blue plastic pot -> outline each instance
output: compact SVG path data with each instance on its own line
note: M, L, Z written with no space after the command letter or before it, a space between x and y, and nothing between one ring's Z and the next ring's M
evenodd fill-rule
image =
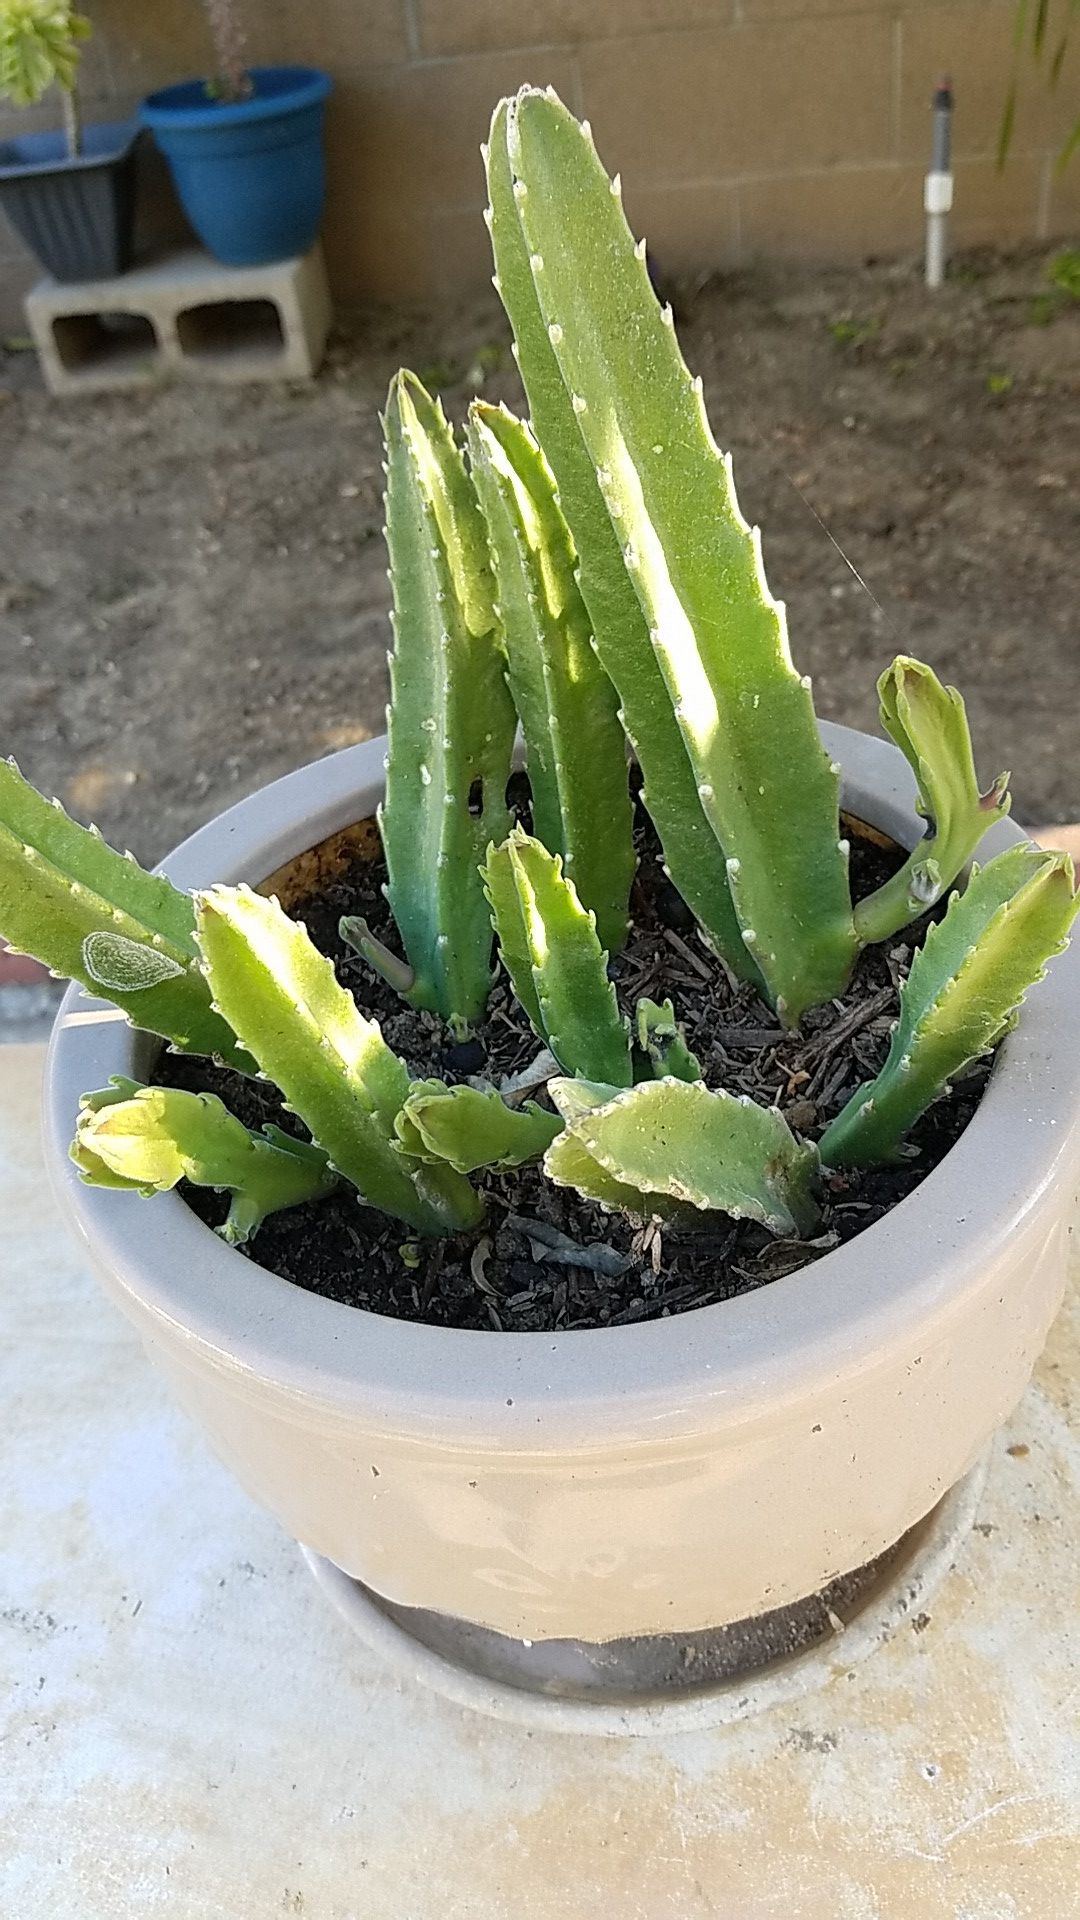
M191 81L155 92L142 104L141 115L167 159L185 212L206 248L223 263L239 266L261 265L306 252L316 238L326 197L323 140L324 105L332 84L325 73L305 67L273 67L252 70L253 95L245 101L225 104L208 98L204 81Z

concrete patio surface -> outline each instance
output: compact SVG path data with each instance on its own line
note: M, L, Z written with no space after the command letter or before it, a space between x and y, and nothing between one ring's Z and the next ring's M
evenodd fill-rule
M978 1523L933 1607L855 1672L798 1704L722 1730L625 1744L527 1733L480 1719L388 1678L321 1598L295 1547L233 1484L169 1401L126 1325L100 1296L57 1221L42 1173L37 1124L41 1046L0 1047L0 1393L6 1434L0 1464L0 1909L5 1920L275 1920L775 1920L1066 1920L1080 1912L1080 1620L1077 1601L1078 1317L1075 1292L1058 1322L1029 1393L996 1447Z

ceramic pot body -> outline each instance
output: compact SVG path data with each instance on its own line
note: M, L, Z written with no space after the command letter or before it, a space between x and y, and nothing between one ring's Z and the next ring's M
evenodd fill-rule
M295 1537L388 1598L534 1640L560 1636L585 1641L719 1626L802 1597L888 1548L962 1477L1022 1394L1062 1294L1080 1134L1080 942L1055 962L1002 1050L978 1114L944 1161L888 1217L811 1267L742 1297L680 1316L612 1329L525 1335L443 1330L364 1313L299 1290L222 1244L174 1194L146 1201L82 1186L66 1156L79 1094L117 1073L144 1073L153 1048L103 1005L72 989L62 1007L50 1052L46 1117L49 1163L59 1200L92 1265L222 1459ZM373 813L382 790L384 741L348 749L277 782L202 829L163 864L179 886L260 880L334 832ZM845 806L911 845L919 835L911 773L892 746L827 725L827 745L845 769ZM1005 822L988 837L987 855L1019 837Z

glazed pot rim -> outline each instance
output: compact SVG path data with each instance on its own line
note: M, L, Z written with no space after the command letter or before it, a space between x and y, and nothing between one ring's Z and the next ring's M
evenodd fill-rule
M718 1400L729 1420L749 1423L783 1399L812 1399L823 1383L871 1370L923 1325L927 1334L960 1312L967 1292L979 1285L995 1249L1018 1232L1049 1187L1071 1181L1080 1151L1080 953L1080 942L1055 961L1001 1051L980 1106L964 1133L917 1189L864 1233L805 1268L731 1299L679 1315L617 1327L517 1333L442 1328L370 1313L305 1291L223 1244L174 1193L147 1202L83 1185L66 1154L79 1094L116 1073L137 1073L154 1043L134 1034L114 1009L71 987L57 1016L46 1069L46 1161L61 1210L95 1266L152 1338L155 1322L182 1328L190 1350L232 1376L237 1393L270 1380L333 1422L362 1416L370 1427L452 1444L468 1413L471 1445L523 1451L688 1435L714 1420ZM182 887L260 879L345 826L371 815L383 783L384 740L380 737L309 764L237 804L182 843L161 866ZM844 769L844 808L912 844L919 833L913 777L897 748L825 722L825 744ZM986 836L984 859L1024 836L1006 820Z

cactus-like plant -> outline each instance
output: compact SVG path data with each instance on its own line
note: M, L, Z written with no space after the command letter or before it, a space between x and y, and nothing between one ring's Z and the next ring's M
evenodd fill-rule
M512 1168L540 1158L562 1127L559 1120L530 1099L519 1108L511 1108L494 1088L483 1089L463 1084L449 1087L439 1081L415 1082L395 1124L398 1139L416 1159L447 1163L462 1175L490 1167Z
M638 1000L635 1012L635 1034L638 1048L656 1078L675 1078L689 1082L702 1079L700 1063L688 1047L684 1029L677 1019L672 1001L668 999L660 1005L645 996Z
M507 410L476 403L471 410L469 436L472 470L488 528L512 693L525 737L535 834L551 852L561 854L564 870L584 906L595 914L598 937L608 953L618 953L627 937L629 893L635 867L625 745L614 689L593 651L588 617L575 576L576 559L568 528L557 502L552 474L530 430Z
M583 908L572 881L564 874L562 860L518 828L500 848L490 848L483 874L501 953L516 995L540 1037L563 1067L583 1078L618 1086L631 1084L631 1060L628 1025L619 1010L596 929L595 916Z
M404 983L412 1004L437 1011L462 1030L481 1017L491 986L491 931L479 870L487 845L509 829L506 794L515 724L498 624L484 525L471 483L440 404L410 375L401 374L391 386L385 419L387 450L387 530L394 598L386 796L379 819L388 869L387 894L412 972ZM360 948L396 986L402 983L399 968L385 964L378 943L360 929Z
M215 1011L197 960L192 901L163 877L146 874L131 857L111 850L96 831L76 825L58 804L46 802L23 778L13 760L0 761L0 930L13 949L32 954L60 978L70 978L113 1001L135 1026L162 1035L182 1050L217 1056L232 1066L251 1067L225 1020Z
M507 124L507 147L515 184L513 202L547 335L642 613L704 814L722 852L743 940L783 1018L795 1022L807 1006L842 991L857 952L839 818L839 780L816 730L809 686L791 664L782 606L772 599L765 582L758 535L738 512L729 462L719 454L705 415L700 382L692 380L622 211L621 201L584 128L554 98L534 93L520 95ZM586 260L577 235L589 235ZM555 184L572 181L572 198Z
M441 409L409 373L395 378L387 407L387 525L395 614L386 796L379 818L402 959L349 916L340 931L403 996L458 1034L482 1022L492 977L492 928L509 985L545 1050L526 1075L504 1085L414 1078L293 919L248 888L210 888L192 900L109 849L0 765L0 929L12 943L108 997L140 1026L271 1080L312 1141L252 1135L213 1100L122 1083L85 1101L73 1153L86 1178L121 1189L171 1187L182 1175L235 1193L226 1232L241 1239L272 1208L319 1196L335 1178L419 1235L468 1233L485 1219L485 1175L541 1161L546 1179L608 1209L684 1229L706 1211L753 1221L787 1238L827 1227L831 1170L886 1161L954 1075L996 1045L1080 908L1071 862L1020 844L965 874L984 832L1008 811L1006 776L980 792L963 702L922 663L901 656L879 680L881 723L914 772L926 833L892 879L853 905L839 817L839 772L821 748L809 692L789 658L783 608L765 586L758 535L743 520L702 404L590 135L553 95L528 89L497 109L486 154L497 283L510 316L532 421L477 405L469 418L467 464ZM780 1111L708 1084L662 985L662 942L646 970L619 958L635 869L626 735L669 873L706 944L772 1002L785 1026L844 988L861 945L891 938L933 907L940 916L914 954L887 1060L815 1141L799 1138ZM506 800L516 714L524 732L534 835L513 822ZM635 994L632 1025L618 998L619 974Z
M995 1044L1014 1021L1028 988L1042 976L1045 960L1063 949L1078 906L1075 874L1070 856L1020 843L976 870L963 893L954 895L944 919L930 928L901 992L901 1011L887 1060L874 1082L859 1089L827 1130L821 1142L822 1159L834 1166L868 1166L891 1158L906 1133L954 1075Z
M212 97L225 105L249 98L253 89L246 63L246 37L237 0L202 0L214 50L214 71L206 87Z
M229 1212L219 1231L228 1244L244 1245L270 1213L318 1200L334 1189L338 1181L321 1150L268 1124L260 1133L252 1133L212 1094L143 1086L118 1076L108 1088L83 1096L71 1156L86 1184L135 1190L147 1196L174 1188L182 1180L233 1194Z
M68 153L74 159L82 149L77 80L82 43L92 31L91 22L72 5L70 0L4 0L0 8L0 98L9 99L17 108L35 104L54 86L60 91Z
M979 790L963 699L955 688L945 688L926 664L900 655L878 681L881 724L906 757L918 782L918 812L928 823L928 832L896 874L855 908L855 928L861 940L868 943L884 940L931 907L947 892L989 828L1009 812L1008 773L1001 774L984 793Z
M750 1218L783 1235L813 1234L821 1216L813 1191L818 1177L818 1153L813 1146L798 1143L780 1112L696 1083L672 1078L643 1082L628 1091L592 1089L606 1098L571 1111L563 1084L552 1082L551 1092L563 1113L567 1135L624 1188L700 1210L718 1210L737 1218ZM553 1178L564 1180L563 1135L549 1147L544 1165ZM566 1184L578 1185L572 1174Z
M530 407L533 430L550 464L578 555L580 588L589 614L597 653L619 696L621 721L644 775L642 796L663 842L667 872L729 965L744 978L758 977L732 906L724 854L709 824L650 637L649 626L624 559L624 541L609 515L594 463L582 439L578 417L555 354L554 338L536 292L530 247L516 211L525 182L515 178L508 145L510 124L519 103L503 100L496 109L484 153L490 202L486 215L493 244L496 285L513 329L515 354ZM598 277L605 271L602 251L593 273ZM582 265L580 244L574 258Z
M331 1166L357 1188L363 1199L425 1234L455 1231L478 1223L483 1209L472 1187L451 1167L413 1159L399 1142L394 1126L411 1090L407 1067L383 1040L378 1024L361 1016L351 996L336 982L332 966L274 900L261 897L249 889L216 887L197 896L197 938L215 1004L328 1156Z

